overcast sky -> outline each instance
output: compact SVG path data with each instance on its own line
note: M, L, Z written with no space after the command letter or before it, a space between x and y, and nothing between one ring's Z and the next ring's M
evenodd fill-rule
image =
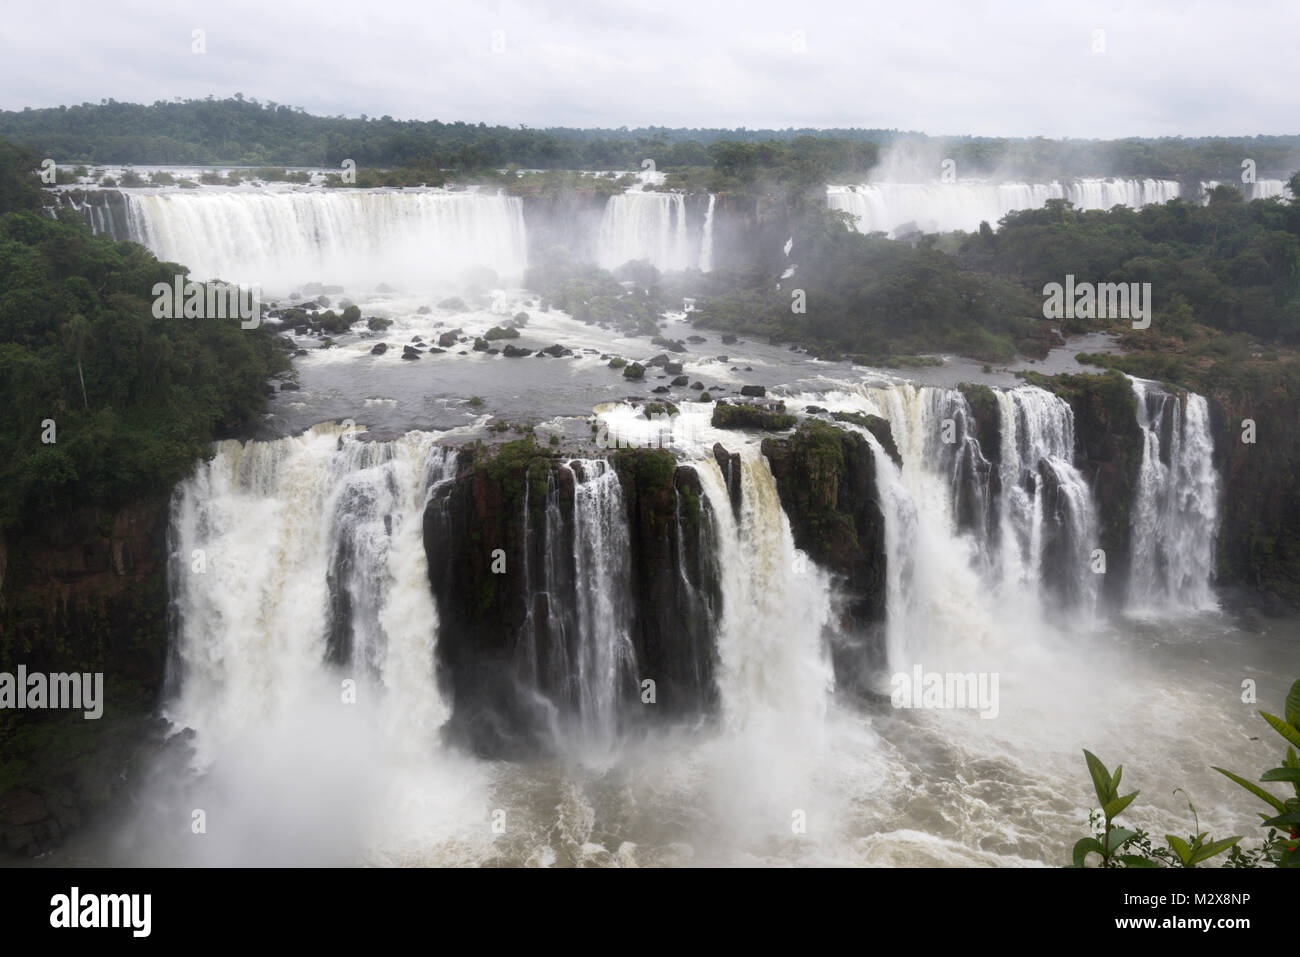
M1100 137L1300 132L1300 66L1296 0L1237 2L1016 2L935 0L843 3L634 0L515 3L298 0L104 0L100 2L0 0L0 108L16 109L114 99L134 102L233 94L300 106L313 113L472 121L534 126L882 127L946 134ZM207 52L193 53L193 31L202 29Z

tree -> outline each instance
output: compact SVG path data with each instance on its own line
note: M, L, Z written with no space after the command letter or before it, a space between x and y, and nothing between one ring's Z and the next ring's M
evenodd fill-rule
M63 326L61 332L64 345L73 355L76 361L83 399L83 407L88 411L88 401L82 367L85 351L93 334L89 321L78 312Z

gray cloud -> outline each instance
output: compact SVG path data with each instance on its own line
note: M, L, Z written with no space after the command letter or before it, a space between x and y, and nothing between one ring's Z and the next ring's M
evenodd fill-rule
M551 126L853 126L915 129L936 134L1095 136L1296 133L1293 99L1300 75L1292 41L1294 10L1288 0L1264 0L1246 7L1226 2L993 2L906 4L645 1L448 4L387 0L383 3L240 0L160 4L131 0L100 4L0 0L0 107L16 109L112 99L135 101L241 93L322 113ZM191 31L206 30L207 53L191 53ZM1105 53L1093 53L1093 30L1105 30ZM504 52L493 52L494 30L504 36ZM795 31L803 31L806 53L796 49Z

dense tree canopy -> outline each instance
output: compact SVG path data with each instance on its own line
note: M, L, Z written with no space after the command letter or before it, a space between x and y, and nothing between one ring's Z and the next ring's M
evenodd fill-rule
M1203 336L1205 329L1293 346L1300 342L1300 203L1272 199L1243 203L1239 191L1228 188L1203 207L1180 200L1136 210L1080 211L1063 199L1005 216L996 231L985 225L975 233L923 237L914 245L856 233L847 227L845 215L790 199L793 251L788 260L761 255L750 273L731 277L721 293L704 299L697 321L704 326L803 342L824 353L860 353L871 359L918 352L954 352L988 360L1009 359L1016 351L1040 355L1050 325L1071 333L1104 328L1129 334L1130 344L1143 349L1141 340L1186 342ZM1134 334L1131 325L1108 320L1043 321L1043 286L1063 282L1068 274L1091 283L1151 283L1153 314L1150 333ZM802 291L803 313L792 302L795 289ZM774 235L755 248L776 247ZM793 264L795 273L782 282L781 275Z
M81 503L118 504L174 484L206 450L213 437L242 426L264 409L266 377L287 363L267 329L242 330L237 320L159 320L151 314L153 284L171 281L184 267L160 262L141 246L92 237L80 222L59 222L32 208L39 200L32 154L0 142L0 407L6 411L0 430L0 530Z
M713 166L723 175L743 179L756 165L769 164L772 149L797 142L803 163L846 177L873 166L879 149L899 144L926 156L927 169L939 157L954 159L960 176L999 174L1037 179L1102 175L1227 180L1240 176L1243 159L1251 159L1261 174L1300 166L1300 136L1132 139L1108 141L942 137L878 129L589 129L508 127L456 122L312 116L298 108L236 96L228 99L160 101L148 106L105 100L100 103L0 112L0 136L31 146L62 163L317 166L336 166L349 157L360 167L431 167L464 172L516 165L531 169L638 169L646 158L663 170Z

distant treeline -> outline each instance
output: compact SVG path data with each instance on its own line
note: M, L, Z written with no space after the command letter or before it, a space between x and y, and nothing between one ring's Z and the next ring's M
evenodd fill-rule
M1226 180L1240 177L1242 160L1251 159L1261 174L1300 167L1300 136L1132 139L1110 141L941 137L884 129L625 129L515 128L472 123L316 116L290 106L236 96L232 98L157 102L151 105L114 102L0 112L0 135L29 146L60 163L291 166L336 166L350 158L361 167L416 167L469 173L515 165L533 169L637 169L648 158L660 169L715 168L734 159L716 146L768 146L775 157L787 156L794 142L833 141L833 176L856 176L871 168L886 149L898 144L916 152L921 170L937 169L940 159L953 159L959 176L1000 174L1033 179L1101 175Z

